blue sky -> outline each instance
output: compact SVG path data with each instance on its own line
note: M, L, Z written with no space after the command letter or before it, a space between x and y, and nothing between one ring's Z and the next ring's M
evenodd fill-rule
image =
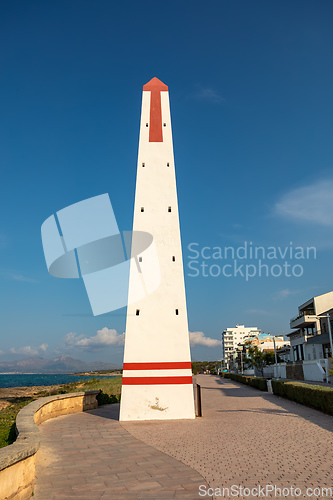
M0 6L1 109L0 156L1 180L0 272L1 294L1 361L33 354L48 356L64 353L83 359L122 362L125 309L93 318L83 283L78 280L59 280L47 274L39 229L47 217L70 204L108 192L121 230L131 229L132 221L142 85L156 76L169 85L190 331L194 332L193 359L219 359L220 347L207 339L219 339L222 330L240 323L274 334L289 333L289 318L297 313L297 306L309 298L332 290L333 214L333 141L333 62L332 1L268 1L153 2L109 2L105 1L29 2L13 0ZM244 246L244 241L265 247L316 246L316 259L290 260L290 265L302 265L302 276L258 277L247 279L241 276L191 276L189 244L222 248ZM280 265L287 259L280 259L264 263ZM213 260L220 268L226 262Z

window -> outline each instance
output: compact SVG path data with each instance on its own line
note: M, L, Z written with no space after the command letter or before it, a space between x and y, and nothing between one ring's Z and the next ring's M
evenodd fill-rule
M172 261L175 262L176 258L175 260L175 256L172 256Z
M171 212L171 206L168 207L168 212Z
M140 311L138 308L136 311L136 316L139 316L140 312Z
M175 309L175 314L178 315L179 315L179 310L177 309Z
M148 123L146 123L146 127L148 127Z
M145 167L145 163L142 163L142 167Z
M300 360L304 360L305 359L304 356L304 352L303 345L298 346L300 347Z
M144 207L141 207L141 212L144 212Z
M166 127L166 123L163 123L163 126Z
M170 166L168 162L167 165L168 168Z
M139 262L142 262L142 257L139 257Z

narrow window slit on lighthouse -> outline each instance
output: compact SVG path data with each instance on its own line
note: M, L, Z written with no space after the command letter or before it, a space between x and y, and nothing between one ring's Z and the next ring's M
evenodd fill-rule
M166 123L163 123L163 126L166 127Z
M146 123L146 127L148 127L148 123Z
M142 257L139 257L139 262L142 262Z
M167 163L167 167L169 167L169 163Z
M136 311L136 316L139 316L140 312L140 311L138 308Z
M175 314L178 315L179 315L179 310L177 309L175 309Z
M141 207L141 212L144 212L144 207Z
M145 163L142 163L142 167L145 167Z
M171 206L168 207L168 212L171 212Z
M172 256L172 261L175 262L176 258L175 260L175 256Z

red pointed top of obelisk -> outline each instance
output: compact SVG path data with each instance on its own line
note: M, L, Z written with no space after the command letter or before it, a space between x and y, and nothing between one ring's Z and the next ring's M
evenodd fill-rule
M168 91L168 86L166 85L156 77L153 77L148 83L143 86L143 91L150 91L154 90L163 91Z

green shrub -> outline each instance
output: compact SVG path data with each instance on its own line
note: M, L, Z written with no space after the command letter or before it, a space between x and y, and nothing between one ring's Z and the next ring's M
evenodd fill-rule
M324 386L308 384L300 382L276 380L272 380L272 386L274 394L307 406L311 407L329 414L333 416L333 388Z
M16 430L15 421L17 413L21 410L24 406L33 401L33 399L28 397L18 397L13 403L0 411L0 448L4 447L13 443L16 439Z
M249 377L249 385L262 391L267 391L267 381L265 378L253 377Z
M234 373L221 373L222 377L231 379L237 382L242 383L263 391L267 391L267 382L265 378L256 377L248 376L243 375Z
M119 395L115 395L111 394L111 395L104 393L101 389L99 393L97 396L98 406L109 404L112 404L120 402L120 393Z

